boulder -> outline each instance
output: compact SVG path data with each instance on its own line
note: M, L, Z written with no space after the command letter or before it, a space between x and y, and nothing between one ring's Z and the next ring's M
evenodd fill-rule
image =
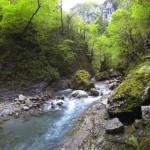
M106 71L102 72L100 72L96 73L95 77L96 81L100 81L109 80L110 76L108 72Z
M29 110L29 107L24 105L25 104L20 104L20 108L21 110L25 110L25 111Z
M29 107L25 106L23 106L23 110L28 111L29 109Z
M88 93L82 90L75 90L75 91L71 93L71 97L78 98L88 97Z
M25 102L26 105L31 108L33 105L32 101L28 98Z
M119 84L116 82L109 84L109 88L110 90L114 90Z
M20 94L18 98L19 101L25 101L26 99L26 97L24 95Z
M111 134L123 133L124 129L124 125L120 122L118 118L113 118L115 119L108 120L105 125L105 129L106 133Z
M120 72L113 69L111 69L110 72L110 76L114 78L115 77L119 77L121 75Z
M142 116L142 118L146 120L150 119L150 106L141 106Z
M1 110L0 111L0 116L6 117L13 114L14 112L14 111L13 107L9 104L2 107L5 107Z
M65 103L64 102L63 100L57 100L56 103L56 105L61 106Z
M90 95L93 96L99 96L99 93L95 88L91 88L90 91Z

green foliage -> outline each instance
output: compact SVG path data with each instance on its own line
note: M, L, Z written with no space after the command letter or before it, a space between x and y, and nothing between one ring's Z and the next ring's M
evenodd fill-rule
M0 0L0 50L1 48L0 57L0 76L1 80L18 80L20 83L20 80L38 81L45 80L51 81L58 80L62 76L67 76L73 72L72 66L79 54L79 51L83 51L85 44L81 44L83 41L80 35L77 30L82 26L82 20L76 21L75 18L70 18L69 22L65 21L66 17L65 13L63 13L64 25L64 35L61 35L60 22L60 12L58 6L60 1L56 0L39 0L40 6L37 12L36 11L38 7L38 0L17 0L13 1L7 0ZM81 41L77 43L77 39Z
M73 77L72 82L72 88L79 89L90 89L93 85L91 81L90 80L90 74L85 70L78 70Z
M128 144L132 146L137 150L141 150L139 144L138 139L134 136L133 135L128 139L127 144Z
M145 101L144 92L145 88L149 86L150 86L150 72L149 67L150 63L149 62L145 62L147 63L144 63L138 67L133 71L127 77L119 86L115 91L113 95L113 98L114 102L119 101L120 101L120 96L124 95L124 105L118 109L118 108L115 110L120 111L132 111L135 107L140 105Z
M113 13L112 18L108 25L105 32L102 36L99 34L100 37L96 39L96 41L94 47L94 62L95 68L100 68L101 64L101 61L99 61L103 55L107 54L111 56L111 58L107 63L109 68L114 68L119 69L122 71L136 63L141 60L140 59L141 55L142 55L147 52L144 47L144 43L149 37L150 28L149 23L150 6L150 2L147 0L144 0L140 1L131 1L127 2L127 1L123 2L126 4L129 3L129 7L126 7L126 5L122 5L122 7L115 12Z

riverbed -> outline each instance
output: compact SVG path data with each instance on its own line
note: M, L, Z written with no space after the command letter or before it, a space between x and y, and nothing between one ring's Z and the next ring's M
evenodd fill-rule
M58 96L64 96L64 106L60 109L51 110L47 112L44 112L35 116L30 116L16 119L14 118L4 122L0 124L0 150L55 150L59 149L60 150L63 143L64 139L68 137L76 124L80 116L86 109L90 107L90 105L96 101L98 101L106 105L107 104L107 100L105 96L111 93L106 82L97 82L96 81L95 86L98 91L104 95L96 97L89 96L86 98L74 99L70 99L69 95L72 91L71 89L67 89L62 91L57 92Z

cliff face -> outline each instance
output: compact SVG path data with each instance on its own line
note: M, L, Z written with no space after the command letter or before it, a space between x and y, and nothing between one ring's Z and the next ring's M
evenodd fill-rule
M74 7L72 8L72 12L76 12L77 14L77 15L81 16L82 19L87 23L95 22L99 14L100 15L102 11L102 9L99 4L93 3L85 3L83 4L78 4Z
M110 21L111 19L112 14L115 10L112 3L111 2L107 0L106 2L105 0L104 6L102 14L103 13L102 17L103 15L103 21Z
M72 8L72 12L76 12L77 14L77 15L81 16L81 17L86 23L90 23L94 22L101 16L104 22L106 22L110 21L112 14L118 7L118 2L115 0L106 0L102 5L95 3L90 4L92 3L77 4L75 7Z

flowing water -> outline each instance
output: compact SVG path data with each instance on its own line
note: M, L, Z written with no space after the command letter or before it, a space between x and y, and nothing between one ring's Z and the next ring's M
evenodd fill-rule
M90 96L86 98L74 99L69 99L68 95L70 94L71 90L67 90L61 91L58 92L58 95L64 95L65 97L65 101L64 106L63 108L37 115L38 116L31 116L27 118L12 119L7 121L0 125L0 150L54 150L61 149L61 144L64 139L68 136L76 123L81 114L86 109L95 101L99 100L104 103L106 104L107 102L105 98L104 99L105 95L109 94L110 90L108 89L108 85L104 82L98 82L94 84L100 93L101 91L104 95L104 97L100 96L98 97L94 97Z

